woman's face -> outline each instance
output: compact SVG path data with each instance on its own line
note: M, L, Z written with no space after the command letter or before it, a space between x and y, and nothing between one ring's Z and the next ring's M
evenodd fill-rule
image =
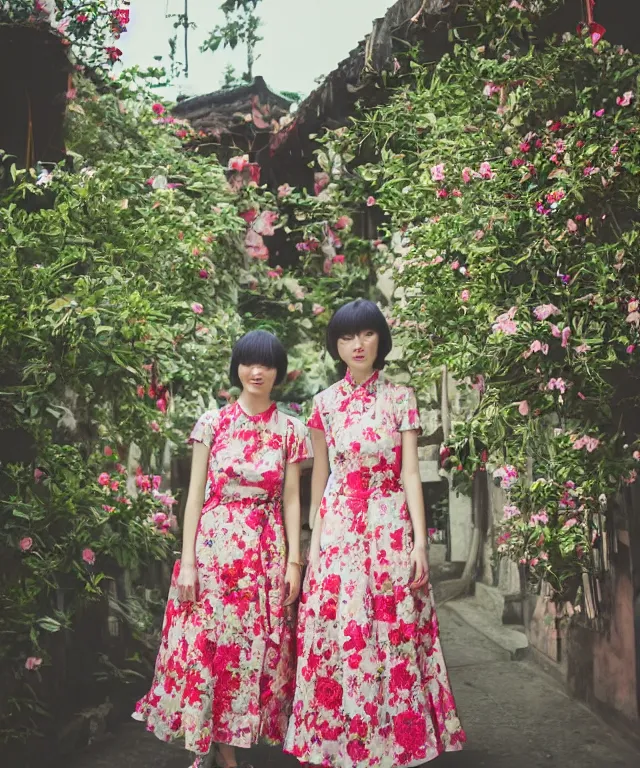
M378 355L379 339L379 334L373 330L365 330L358 333L345 335L339 338L337 345L338 353L341 359L351 371L360 372L373 371L374 363Z
M248 394L255 396L269 396L274 387L277 374L277 368L269 368L261 364L252 364L248 365L240 364L238 367L238 376L242 385L243 390Z

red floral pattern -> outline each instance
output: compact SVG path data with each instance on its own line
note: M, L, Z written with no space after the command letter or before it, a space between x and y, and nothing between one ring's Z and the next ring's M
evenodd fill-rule
M460 750L465 738L457 713L442 653L431 585L416 593L410 591L412 528L400 475L402 463L402 431L420 429L416 398L411 388L392 384L376 372L367 382L357 387L350 376L316 396L309 426L324 431L329 451L331 474L320 510L323 521L319 570L307 574L299 615L296 694L284 749L304 763L341 768L416 766L446 751Z
M248 416L237 403L203 414L189 438L211 447L204 505L195 544L199 586L197 602L181 604L176 593L180 563L176 562L163 625L162 640L151 690L137 705L133 717L147 722L147 728L164 741L184 736L187 750L206 755L213 741L245 748L261 739L281 744L286 731L294 688L295 640L283 610L286 540L281 511L281 499L286 463L297 463L312 456L306 429L300 421L278 411L274 405L262 415Z

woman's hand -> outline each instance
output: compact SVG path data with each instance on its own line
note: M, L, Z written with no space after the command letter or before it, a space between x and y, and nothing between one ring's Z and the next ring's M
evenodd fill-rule
M177 581L178 595L180 602L195 602L197 598L198 585L197 570L195 564L191 563L181 563L180 569Z
M429 568L427 554L427 543L414 545L410 556L412 567L412 580L410 584L410 588L416 590L421 588L426 585L429 577Z
M286 588L284 606L287 607L293 605L298 598L300 593L301 583L301 567L296 563L289 562L287 566L284 580Z

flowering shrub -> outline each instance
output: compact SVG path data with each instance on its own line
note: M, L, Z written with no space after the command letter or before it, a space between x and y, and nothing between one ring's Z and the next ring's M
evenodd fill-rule
M592 566L594 516L600 513L600 496L609 499L637 475L631 436L620 435L616 388L626 377L638 375L638 344L640 328L638 262L640 159L637 94L640 58L607 42L604 29L594 24L535 48L525 45L520 33L535 28L538 17L557 6L557 2L513 3L484 0L467 8L469 27L457 32L459 41L471 27L477 36L472 42L461 42L435 66L411 64L386 105L363 113L353 129L334 143L352 154L365 143L378 159L355 168L342 194L380 208L386 218L386 242L396 252L390 271L401 292L397 305L397 323L404 332L404 352L417 382L439 377L442 365L478 392L479 406L465 423L457 425L443 457L457 481L465 482L488 462L507 467L499 481L508 483L517 514L508 513L499 549L517 562L525 560L534 581L545 577L558 590L566 578ZM629 387L625 408L637 406L637 387ZM526 481L526 457L533 459L533 486ZM567 493L574 517L568 518Z
M147 100L123 101L117 91L98 96L94 87L79 78L69 108L67 145L75 167L12 171L0 192L0 328L2 397L0 401L0 423L30 447L31 465L12 450L4 432L8 463L0 467L2 590L0 617L3 701L0 710L2 740L25 739L45 724L42 715L53 680L60 679L56 664L57 631L73 629L88 600L102 599L105 586L125 570L138 591L144 586L144 575L155 562L166 562L175 546L174 496L158 484L167 438L180 447L196 416L212 403L226 379L231 344L244 330L235 306L242 255L237 240L243 226L220 166L184 153L170 123L162 122ZM102 647L81 658L93 696L99 695L92 680ZM142 470L128 478L126 466L132 442L139 448ZM59 705L55 717L70 715Z
M92 0L92 2L80 3L69 0L12 0L0 6L0 23L26 23L50 28L67 44L80 63L94 67L99 66L109 66L120 60L122 53L117 44L120 37L127 29L130 19L129 0Z

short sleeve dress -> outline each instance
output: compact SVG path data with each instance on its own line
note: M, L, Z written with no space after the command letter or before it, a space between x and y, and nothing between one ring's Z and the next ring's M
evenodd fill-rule
M277 410L275 403L268 411L251 417L236 402L216 412L206 412L195 425L189 441L202 443L210 449L205 499L195 543L199 591L196 603L180 603L176 589L180 563L175 565L152 686L148 694L138 703L133 717L147 722L147 728L165 742L184 736L186 749L201 755L207 754L213 741L243 748L262 740L272 743L282 743L291 709L295 670L294 637L282 605L285 593L286 540L282 514L282 494L286 465L312 457L307 430L300 421Z
M420 430L419 415L413 389L391 383L377 371L369 380L358 386L350 376L316 396L308 426L324 431L328 448L331 473L319 512L322 518L319 566L308 572L298 617L298 663L293 712L284 748L304 763L335 768L389 768L420 765L446 751L459 750L466 739L458 717L440 643L431 585L415 592L408 589L411 575L412 526L401 479L403 430Z

